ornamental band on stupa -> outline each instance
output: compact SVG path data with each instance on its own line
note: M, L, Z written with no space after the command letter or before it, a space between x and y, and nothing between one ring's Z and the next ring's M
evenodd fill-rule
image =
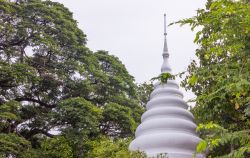
M179 86L175 80L168 80L167 83L162 83L158 82L154 85L154 89L150 96L150 99L146 106L147 111L142 115L141 120L142 123L137 127L135 134L135 138L129 146L129 150L134 151L142 151L146 153L148 157L155 157L159 154L167 154L167 158L192 158L196 150L196 146L201 140L195 132L196 126L193 115L187 110L188 106L186 102L183 99L183 93L179 90ZM171 68L168 61L169 57L167 42L166 35L167 37L166 28L166 14L164 14L164 40L163 59L163 63L161 69L161 73L171 73ZM198 158L203 158L206 156L204 154L200 154L195 156Z

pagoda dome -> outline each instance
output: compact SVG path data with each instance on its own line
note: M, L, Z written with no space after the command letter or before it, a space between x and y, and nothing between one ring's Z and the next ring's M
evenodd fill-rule
M175 80L169 80L165 83L158 82L154 84L154 89L146 106L146 112L142 115L141 120L141 124L137 128L135 134L135 139L131 142L129 146L129 150L134 151L138 150L146 153L148 157L155 157L160 154L167 154L167 158L192 158L196 150L197 145L201 140L196 132L196 125L194 122L194 118L191 112L188 111L188 107L187 103L183 99L183 93L179 90L179 86ZM172 70L168 61L169 57L166 38L166 16L164 13L164 35L163 64L161 68L161 73L171 73ZM199 154L195 156L198 158L203 158L206 156L203 154Z

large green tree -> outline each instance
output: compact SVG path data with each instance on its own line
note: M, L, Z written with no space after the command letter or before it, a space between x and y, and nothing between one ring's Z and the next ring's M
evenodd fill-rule
M188 73L186 78L182 83L187 89L191 89L197 96L196 101L196 105L192 110L196 118L198 123L202 123L198 128L205 140L197 147L198 151L203 151L206 147L210 147L210 151L208 155L212 157L249 157L250 153L250 117L249 113L250 109L250 6L249 1L217 0L208 0L205 9L199 9L195 17L178 21L182 24L190 24L192 28L198 30L194 42L200 46L196 51L196 55L199 60L191 63L188 68Z
M56 2L37 0L16 0L12 1L4 0L0 0L0 145L0 157L86 157L89 150L96 150L87 142L94 141L98 138L103 137L107 139L119 139L123 141L132 135L143 111L143 106L140 105L140 93L137 93L137 87L132 76L128 73L125 67L117 57L110 55L105 51L101 51L93 52L86 47L86 35L78 28L77 23L73 18L71 12L61 4Z

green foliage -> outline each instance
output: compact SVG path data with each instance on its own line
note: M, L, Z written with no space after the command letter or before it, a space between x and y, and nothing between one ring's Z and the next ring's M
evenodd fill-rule
M238 157L247 157L249 156L246 156L250 154L249 150L250 148L250 139L249 134L250 136L249 130L244 130L232 132L225 129L217 124L211 122L207 124L201 124L197 127L197 131L200 132L202 137L205 137L205 140L201 141L198 145L197 147L197 151L198 153L203 152L205 152L209 147L210 153L215 154L219 157L221 158L226 157L233 157L231 158ZM222 154L224 153L220 153L221 149L230 151L230 153L225 155Z
M223 134L221 133L226 133L226 130L222 127L218 125L211 122L207 123L209 124L199 124L199 126L197 128L197 132L199 132L201 133L201 137L206 137L206 139L201 141L198 145L197 148L197 153L204 152L209 148L212 153L214 147L215 149L218 145L221 138L220 138Z
M21 120L20 119L19 113L20 113L18 109L20 108L20 104L19 103L14 101L9 101L11 102L6 102L6 103L1 105L0 108L0 130L3 131L10 132L14 129L11 129L11 126L17 122Z
M84 157L84 154L86 151L84 142L88 140L89 138L97 136L99 133L99 123L101 119L102 115L102 111L90 102L78 97L79 98L72 98L62 101L55 110L55 113L51 125L54 125L54 127L60 127L61 125L66 126L61 129L61 135L63 135L67 140L68 144L72 149L73 157Z
M53 138L43 140L41 144L41 149L39 149L34 157L39 156L37 157L44 158L42 157L59 158L73 158L73 152L71 147L68 141L63 137L59 137L61 136ZM37 154L38 153L40 154Z
M161 74L157 77L152 78L151 80L159 80L162 84L165 83L170 79L174 79L175 77L176 76L169 73L163 73Z
M125 107L115 103L110 103L106 105L105 104L103 111L103 120L101 126L102 131L106 134L115 137L113 136L118 136L127 137L133 134L135 130L136 126L135 122L133 118L131 109L127 107Z
M12 133L8 134L0 133L0 157L23 157L23 154L28 151L31 146L30 142L28 141L24 138Z
M201 140L197 146L196 150L198 153L205 152L207 148L207 142L203 140L202 141Z
M196 85L194 84L196 83L198 78L197 77L194 73L188 80L188 82L187 80L188 84L192 85Z
M111 139L107 137L101 136L95 140L89 141L88 144L91 149L87 157L90 158L108 158L106 157L115 158L146 158L146 155L143 153L138 151L136 152L132 152L128 151L128 146L130 142L130 139Z
M153 86L152 82L149 83L145 82L143 83L138 85L137 87L138 87L136 91L137 91L138 97L139 102L140 100L140 105L144 107L146 107L146 105L150 98L150 94L153 90Z
M188 68L188 74L182 84L187 89L191 89L197 96L196 101L196 105L192 110L199 123L204 123L198 128L205 128L201 132L204 139L207 143L210 149L209 156L216 157L222 156L227 157L249 157L249 138L245 137L249 130L249 120L250 84L250 55L250 35L250 8L249 1L217 0L207 0L206 9L199 9L196 16L192 18L182 20L176 23L183 24L190 24L192 30L199 28L194 42L199 44L199 49L196 50L196 54L199 59L199 63L193 61ZM201 142L199 148L204 149L205 143ZM243 136L246 142L241 142ZM209 124L212 120L215 124Z
M1 62L0 60L0 86L4 89L1 89L1 92L4 92L5 89L9 89L10 87L14 87L27 82L30 81L34 84L37 80L38 82L38 77L35 76L36 71L33 68L26 64L17 63L13 64L9 64L5 62Z
M77 129L78 132L80 128L85 130L83 131L87 134L97 133L98 131L99 120L101 119L101 109L98 108L90 102L78 97L79 98L72 98L62 101L55 110L55 120L56 124L61 125L65 125L69 127L62 131L67 131L68 128L72 129Z
M105 135L108 140L110 136L117 139L122 138L118 144L126 144L126 145L119 145L116 150L121 148L125 149L116 155L122 157L127 147L126 138L131 137L136 127L140 121L140 117L144 110L143 106L145 102L144 94L148 96L149 90L142 90L138 92L139 87L135 84L134 79L128 72L125 67L119 59L105 51L98 51L94 53L86 47L86 35L78 28L77 23L73 18L72 13L66 8L62 4L50 1L34 0L16 0L12 1L0 0L0 119L1 149L6 150L1 152L0 156L27 157L33 157L37 158L46 157L72 157L79 158L86 157L90 149L88 142L94 140L101 135Z
M129 97L134 98L135 96L136 90L135 92L134 78L130 75L129 74L125 67L119 60L117 57L110 55L108 55L108 52L104 51L99 51L94 54L98 61L98 65L100 66L101 71L105 73L107 75L109 86L106 86L106 87L111 89L112 90L107 89L106 92L107 93L110 95L114 95L118 93L125 92Z

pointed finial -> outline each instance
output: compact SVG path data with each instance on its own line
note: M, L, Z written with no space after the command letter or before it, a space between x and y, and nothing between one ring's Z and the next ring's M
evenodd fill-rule
M167 34L166 29L167 25L166 27L166 14L164 14L164 36L166 37Z
M167 56L168 57L169 56L168 52L167 41L167 36L166 38L167 34L167 29L166 18L166 14L164 14L164 43L163 56Z
M164 14L164 42L163 55L162 53L163 57L163 63L161 68L161 72L164 73L169 72L169 73L171 72L171 68L168 61L169 56L167 42L167 36L166 38L167 34L167 29L166 18L166 14Z

